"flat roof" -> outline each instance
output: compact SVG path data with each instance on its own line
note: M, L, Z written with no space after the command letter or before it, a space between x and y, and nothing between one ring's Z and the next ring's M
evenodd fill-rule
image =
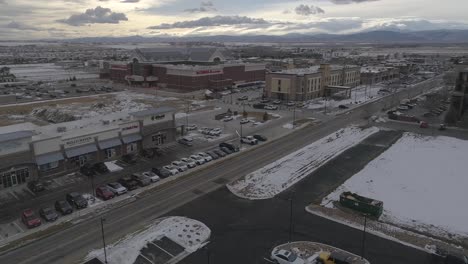
M16 132L12 132L4 134L0 134L0 142L4 142L12 140L16 140L19 139L32 137L34 134L34 132L32 131L18 131Z
M149 109L141 111L130 113L130 115L138 117L143 117L153 115L164 114L170 112L175 112L176 110L175 108L169 107L165 106L167 107L163 107L157 108Z

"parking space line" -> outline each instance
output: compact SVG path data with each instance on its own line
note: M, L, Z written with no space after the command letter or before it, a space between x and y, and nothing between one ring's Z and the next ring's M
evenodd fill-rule
M161 247L156 244L152 242L149 242L160 249L169 255L174 258L175 256L170 253Z
M9 192L15 199L20 200L17 196L13 191L9 191Z
M31 195L35 196L37 195L28 188L24 188L24 190L25 190L31 194Z
M63 185L56 180L58 179L53 179L53 180L58 186L62 186Z
M18 228L20 232L24 232L24 229L19 226L16 222L15 220L13 223L17 228Z
M271 260L266 258L265 256L263 259L268 262L271 263L275 263L275 262Z
M150 263L155 264L155 263L142 254L140 252L139 256L143 257L145 259Z

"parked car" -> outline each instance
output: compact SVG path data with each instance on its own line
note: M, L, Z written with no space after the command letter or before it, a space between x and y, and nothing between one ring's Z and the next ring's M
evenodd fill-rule
M278 106L274 105L266 105L264 108L264 109L269 110L277 110L278 108Z
M245 124L250 122L250 120L245 118L240 120L240 124Z
M127 188L123 186L118 182L112 182L108 184L107 185L112 192L116 195L121 195L127 192L128 190Z
M191 155L190 158L191 159L198 165L201 165L205 163L206 162L204 158L198 155Z
M137 156L133 154L125 154L127 155L123 155L121 159L122 159L123 162L130 164L136 164L137 162Z
M164 179L165 178L169 177L173 175L172 172L166 169L162 168L152 168L152 172L156 173L159 177Z
M187 126L186 129L188 131L196 130L198 128L197 125L193 124L191 124Z
M41 208L39 212L39 214L45 221L50 222L56 221L58 219L58 215L56 211L53 209L49 207L45 207L47 208Z
M230 143L223 142L219 144L219 147L225 147L229 149L234 152L240 151L239 150L238 146L235 145Z
M131 178L137 182L139 186L143 187L147 186L151 184L151 180L150 178L138 173L136 173L132 174Z
M124 176L118 180L119 183L130 191L138 188L138 182L137 182L129 176Z
M73 209L71 205L65 200L60 200L55 202L55 209L63 215L69 214L73 212Z
M27 186L32 192L36 193L41 192L45 190L45 188L43 184L37 181L32 181L28 182Z
M213 151L207 151L208 156L209 155L215 160L221 157L218 156L220 155L218 155Z
M193 168L197 166L196 162L195 162L191 159L187 158L183 158L180 160L186 164L188 168Z
M298 257L296 253L287 250L281 249L277 250L274 250L271 254L271 258L275 263L282 264L304 264L305 262L304 260Z
M398 110L405 111L409 110L409 107L405 105L401 105L397 107Z
M106 165L102 162L99 162L97 163L92 166L93 170L99 173L104 174L109 172L109 170Z
M232 116L228 116L222 119L223 122L228 122L233 120L233 117Z
M212 151L214 152L220 157L225 157L227 154L222 150L223 148L221 148L221 149L217 149ZM226 148L224 148L224 149L228 149Z
M142 175L148 177L151 181L151 182L155 183L153 182L158 182L160 179L160 177L155 173L151 171L145 171L147 172L143 172Z
M204 152L200 152L196 154L198 155L205 159L205 162L209 162L213 160L211 156Z
M257 134L256 134L252 136L254 137L252 138L254 138L259 141L267 141L267 138L265 136Z
M24 210L21 216L22 222L29 228L33 228L41 225L41 222L40 218L36 216L32 209L27 209L25 210Z
M440 131L445 130L446 130L446 124L441 124L440 123L439 128L438 130L442 130Z
M163 168L171 173L171 175L175 175L179 173L179 170L175 167L171 165L165 165L167 166L163 166Z
M73 205L78 209L86 208L88 206L88 202L86 200L80 193L76 192L71 192L73 193L69 193L66 195L66 199L69 203L69 204Z
M428 128L429 126L427 122L425 121L420 121L419 125L421 129L422 128Z
M90 177L95 175L95 172L92 165L90 164L84 164L84 165L80 167L80 172L84 175Z
M345 105L341 104L338 106L338 108L343 109L349 109L349 107Z
M270 102L270 99L266 98L265 98L261 100L260 99L260 103L266 103Z
M188 170L188 166L183 162L179 161L174 161L170 164L173 165L179 172L183 172Z
M276 104L278 104L276 105L281 104L281 100L276 100L271 103Z
M295 102L289 102L285 105L290 106L295 106Z
M254 145L258 144L258 140L257 140L252 136L245 136L247 137L242 137L241 139L241 143L250 144L250 145Z
M183 145L189 146L193 146L193 139L186 137L185 137L178 139L178 141L177 142Z
M242 96L237 99L239 101L241 101L248 100L248 96Z
M97 197L102 199L103 200L108 200L114 198L115 196L114 192L107 186L100 186L96 188L96 195Z

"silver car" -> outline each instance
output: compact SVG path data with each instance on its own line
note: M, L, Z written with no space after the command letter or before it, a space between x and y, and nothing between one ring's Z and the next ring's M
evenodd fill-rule
M128 191L126 187L122 186L120 183L116 182L112 182L107 185L112 192L117 195L120 195L126 193Z

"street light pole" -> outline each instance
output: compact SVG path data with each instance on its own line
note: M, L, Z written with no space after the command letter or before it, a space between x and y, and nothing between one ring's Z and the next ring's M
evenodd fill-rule
M294 105L293 110L293 123L292 124L294 130L295 127L296 113L296 105Z
M292 242L293 225L293 197L290 197L289 200L290 204L290 208L289 223L289 242Z
M104 252L105 262L106 264L108 263L107 258L106 245L105 241L104 226L105 219L101 217L100 219L101 225L101 229L102 237Z
M363 230L362 243L361 256L364 260L365 256L365 244L366 234L367 218L367 214L364 214L364 226Z

